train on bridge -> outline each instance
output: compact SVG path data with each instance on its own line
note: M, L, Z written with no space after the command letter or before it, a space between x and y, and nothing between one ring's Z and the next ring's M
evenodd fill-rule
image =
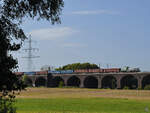
M117 73L122 72L126 73L131 72L140 72L140 69L138 68L134 68L130 69L127 67L122 69L120 68L115 68L101 69L103 68L99 69L84 69L70 70L56 70L50 71L52 70L46 71L41 71L27 72L15 72L16 75L46 75L51 73L52 74L67 74L82 73Z

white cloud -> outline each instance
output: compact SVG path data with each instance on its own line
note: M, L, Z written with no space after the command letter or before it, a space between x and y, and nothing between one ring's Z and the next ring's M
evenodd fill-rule
M91 10L88 10L84 11L76 11L72 12L72 14L79 15L97 15L102 14L115 15L120 14L118 12L109 10L97 10L89 11Z
M29 35L30 33L32 37L40 40L52 40L61 39L72 35L78 31L71 29L73 28L67 27L56 27L54 28L47 28L34 30L29 33Z

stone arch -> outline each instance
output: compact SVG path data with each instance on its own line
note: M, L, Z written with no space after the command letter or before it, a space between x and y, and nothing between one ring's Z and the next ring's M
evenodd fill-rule
M78 77L74 76L70 77L67 81L67 86L72 86L79 87L80 85L80 79Z
M61 81L62 82L63 82L64 85L64 80L61 78L63 77L57 76L53 78L52 81L52 87L58 87Z
M121 88L129 87L127 88L131 89L135 89L138 88L138 81L136 77L132 75L127 75L123 77L122 76L120 83L121 81Z
M150 85L150 75L147 75L143 77L142 82L142 87L143 89L146 85Z
M113 89L117 88L117 80L114 76L108 75L109 76L104 76L102 79L102 88L109 88Z
M84 81L84 87L87 88L98 88L98 79L96 77L92 76L89 76L85 78Z
M46 79L43 77L38 77L35 81L35 86L38 87L42 86L46 86Z

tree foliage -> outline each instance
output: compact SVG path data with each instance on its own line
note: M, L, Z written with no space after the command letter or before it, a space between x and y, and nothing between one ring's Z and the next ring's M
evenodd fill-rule
M17 78L12 72L16 67L17 69L17 63L18 63L16 59L13 59L12 54L11 56L10 51L15 51L19 50L23 41L27 38L25 35L24 31L20 28L20 24L22 23L24 17L30 17L30 18L39 20L40 19L45 19L49 21L53 24L56 23L60 23L60 19L59 16L61 12L63 5L63 0L1 0L0 5L0 91L8 90L10 91L18 89L20 90L21 83L17 80Z
M64 3L63 0L1 0L0 3L0 92L3 94L0 97L11 96L10 92L14 92L14 91L23 89L24 85L23 84L13 72L13 70L17 68L17 60L12 57L11 52L11 51L15 51L19 50L24 40L27 38L23 30L20 26L22 23L24 18L30 18L40 20L40 19L44 19L51 22L52 24L59 23L60 23L60 18L59 16L63 7Z
M16 107L14 107L13 102L15 101L11 98L0 98L0 113L16 113Z
M59 16L62 9L64 2L63 4L63 0L3 0L3 3L0 5L4 5L2 7L3 11L2 9L2 14L12 20L19 20L19 22L22 22L22 18L26 16L26 17L30 17L34 19L36 16L38 20L41 19L45 19L52 22L53 25L56 22L60 23L60 19Z
M58 68L55 70L70 70L83 69L98 69L99 68L96 64L84 63L72 63L74 64L69 64Z
M144 88L144 90L150 90L150 85L146 85Z

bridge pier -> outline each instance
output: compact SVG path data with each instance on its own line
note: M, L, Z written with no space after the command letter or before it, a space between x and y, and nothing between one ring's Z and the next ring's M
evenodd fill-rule
M36 76L34 75L30 76L30 77L32 81L32 86L35 87Z
M67 86L67 79L64 79L64 86Z
M120 89L121 87L121 78L119 76L117 79L117 89Z
M35 87L35 80L32 84L33 87Z
M80 86L78 87L83 88L84 88L84 79L80 79Z
M141 89L142 87L142 77L140 76L136 79L138 79L138 88Z
M99 89L102 88L102 79L100 75L98 78L98 87Z
M46 77L45 80L46 80L45 83L45 87L49 86L48 85L48 77Z

